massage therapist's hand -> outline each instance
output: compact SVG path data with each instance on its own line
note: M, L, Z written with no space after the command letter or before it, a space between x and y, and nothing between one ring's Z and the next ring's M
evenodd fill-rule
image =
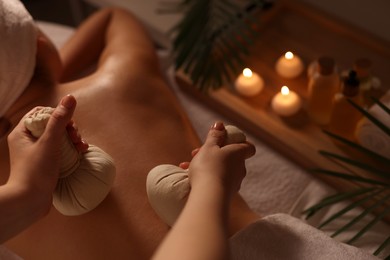
M209 132L204 145L199 149L194 150L192 154L194 159L188 164L186 161L179 166L185 169L188 167L188 171L191 189L187 202L171 230L155 254L154 259L158 260L163 259L228 259L229 254L228 233L228 226L227 224L229 203L231 198L236 194L246 173L245 160L254 155L255 149L253 145L249 143L244 143L223 145L227 134L224 125L218 121Z
M66 128L68 135L74 146L78 152L83 153L87 152L89 145L85 140L83 140L78 132L78 128L76 124L75 124L73 120L71 120L68 124Z
M0 244L6 241L19 233L44 216L48 213L52 203L52 194L58 180L61 151L61 136L67 131L73 133L77 137L77 131L71 119L76 106L76 101L73 96L66 96L61 101L59 105L55 108L41 137L36 140L25 127L23 118L10 134L8 137L8 141L10 160L10 173L9 178L6 184L0 186ZM71 137L73 142L80 140L78 138ZM39 108L35 108L26 115L32 113Z
M222 146L226 137L226 132L223 123L217 122L210 130L204 144L200 149L194 150L193 154L193 158L189 165L189 176L192 188L196 185L221 185L225 188L229 195L235 194L239 189L242 181L246 174L245 160L249 158L255 154L255 147L249 143L230 144L225 146Z
M8 141L10 156L11 173L8 184L16 185L36 196L40 195L43 203L48 207L51 205L52 193L56 185L59 174L59 167L61 152L61 137L67 130L75 136L71 138L73 142L82 140L77 139L78 134L71 119L76 106L76 99L72 96L66 96L61 100L59 105L56 107L49 120L46 128L41 137L37 139L33 137L25 127L23 122L24 118L18 124L8 137ZM37 108L35 108L27 114L33 113Z

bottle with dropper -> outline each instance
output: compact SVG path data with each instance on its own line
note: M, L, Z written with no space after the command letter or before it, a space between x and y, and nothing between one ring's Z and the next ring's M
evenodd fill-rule
M357 77L359 79L360 85L359 90L362 96L364 102L367 107L370 107L372 104L372 100L370 99L371 85L371 68L372 64L370 60L363 58L359 59L357 59L354 63L353 70L356 71Z

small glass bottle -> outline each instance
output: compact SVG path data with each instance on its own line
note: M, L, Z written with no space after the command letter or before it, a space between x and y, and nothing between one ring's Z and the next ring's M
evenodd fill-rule
M371 61L365 58L360 58L355 61L353 66L353 70L356 71L357 77L360 81L360 85L359 89L366 107L371 107L372 103L370 96L371 88L371 68L372 64Z
M329 123L332 110L333 100L335 94L339 92L340 86L340 79L336 72L335 67L335 62L333 58L327 57L322 57L318 59L318 71L312 75L309 81L308 90L308 114L312 121L320 125L325 125Z
M352 100L353 102L362 107L364 103L359 88L360 83L357 77L356 72L352 70L349 73L348 77L345 78L343 82L343 88L341 93L336 94L334 98L333 109L331 116L329 127L329 131L333 133L349 139L353 139L356 126L359 121L363 116L359 111L348 102L348 99Z

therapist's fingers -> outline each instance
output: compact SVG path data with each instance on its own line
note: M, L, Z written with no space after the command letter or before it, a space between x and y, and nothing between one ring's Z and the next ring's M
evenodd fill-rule
M199 152L200 148L195 148L197 149L192 150L191 155L193 157Z
M179 167L185 170L189 168L190 162L183 162L179 164Z
M248 142L244 142L246 143L241 143L229 145L224 147L223 149L229 153L240 158L240 157L243 159L247 159L255 155L256 151L256 150L255 146L252 143Z
M78 129L75 123L74 123L72 119L70 123L69 122L66 128L68 135L74 146L79 152L85 152L88 150L89 146L87 142L81 138L81 136L78 131Z

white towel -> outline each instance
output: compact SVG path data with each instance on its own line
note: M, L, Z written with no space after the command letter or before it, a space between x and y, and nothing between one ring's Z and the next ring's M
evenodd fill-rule
M0 0L0 117L4 115L5 113L23 92L29 83L33 74L35 66L37 42L37 29L31 16L19 0Z
M338 242L320 231L310 226L295 218L285 214L276 214L265 217L242 230L232 237L230 241L231 259L244 260L255 260L259 259L276 260L284 259L295 260L309 260L313 259L324 260L332 259L337 260L351 259L358 260L371 260L379 259L369 253L352 246Z

